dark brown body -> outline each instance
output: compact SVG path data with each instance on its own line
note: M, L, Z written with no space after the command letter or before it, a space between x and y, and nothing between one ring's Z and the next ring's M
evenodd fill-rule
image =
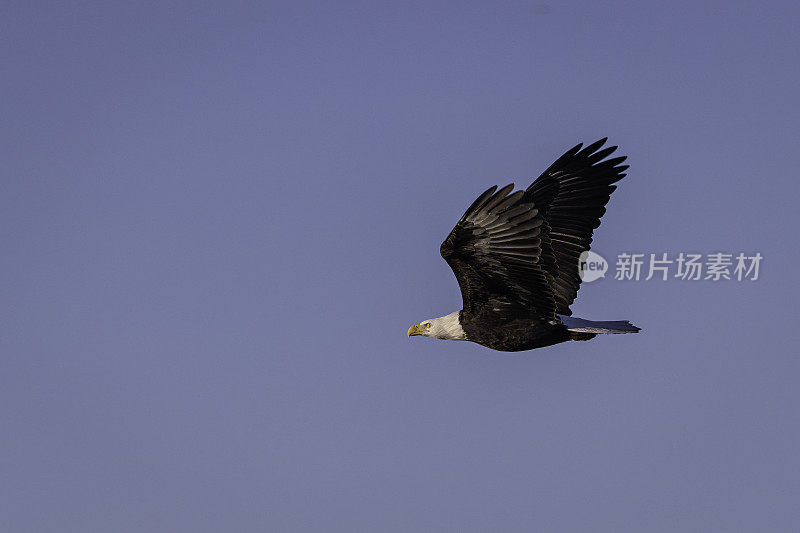
M583 338L576 338L576 334L569 332L563 324L553 324L535 319L519 319L497 324L487 327L486 322L471 316L462 310L459 316L460 322L468 341L474 342L495 350L512 352L529 350L552 345L571 340L582 340L594 337L594 334L583 334Z

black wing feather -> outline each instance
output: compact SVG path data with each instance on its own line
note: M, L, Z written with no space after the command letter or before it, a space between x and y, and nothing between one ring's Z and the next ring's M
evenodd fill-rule
M489 322L502 322L523 316L553 321L556 305L551 286L553 275L547 268L547 262L552 261L553 253L549 248L548 226L543 216L530 201L524 201L524 190L510 194L513 184L498 190L493 187L484 192L470 207L442 244L441 253L456 275L462 294L464 311Z
M555 314L572 315L569 307L576 297L581 282L578 271L579 256L591 246L593 230L598 227L616 182L625 176L625 157L605 159L618 148L614 146L601 149L607 139L603 138L583 148L581 143L566 152L524 191L512 192L514 184L501 188L491 187L474 201L442 244L440 251L456 276L461 290L464 310L488 322L510 320L525 316L533 319L554 320Z
M593 230L597 228L611 194L616 188L613 184L623 178L628 165L620 165L627 157L619 157L603 160L616 150L616 146L599 149L607 142L604 138L584 148L579 144L568 151L552 164L526 191L525 200L531 201L540 207L550 228L549 234L557 268L554 277L553 290L557 314L572 315L569 307L576 297L581 281L578 271L579 255L590 248ZM557 184L554 194L554 180Z

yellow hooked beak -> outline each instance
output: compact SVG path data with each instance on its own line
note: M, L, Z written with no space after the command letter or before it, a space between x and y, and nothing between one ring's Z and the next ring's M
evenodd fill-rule
M408 333L408 337L418 335L422 335L430 329L430 324L415 324L409 328Z

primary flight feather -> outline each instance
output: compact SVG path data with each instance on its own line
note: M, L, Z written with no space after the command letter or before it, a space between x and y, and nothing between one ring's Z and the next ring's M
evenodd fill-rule
M569 340L587 340L601 333L633 333L641 330L626 321L593 321L572 317L570 308L580 286L579 262L581 254L589 249L594 229L598 227L611 193L616 189L615 183L625 176L625 157L606 158L616 150L616 146L602 148L607 139L602 139L584 148L578 144L559 158L526 189L513 192L514 184L498 189L494 185L478 197L468 209L441 245L441 254L456 276L462 295L463 309L442 317L424 321L411 327L407 336L419 335L443 339L472 341L495 350L518 351L548 346Z

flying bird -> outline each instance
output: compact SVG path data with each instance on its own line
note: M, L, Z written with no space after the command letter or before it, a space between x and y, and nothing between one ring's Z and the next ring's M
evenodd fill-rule
M581 143L567 151L526 189L513 192L514 183L499 189L494 185L480 195L466 211L440 247L441 254L453 271L461 291L463 308L445 316L426 320L408 329L408 337L417 335L450 340L467 340L499 351L523 351L552 345L570 340L588 340L599 334L635 333L641 330L627 321L595 321L572 317L570 306L576 297L581 281L579 265L583 253L589 250L594 229L598 227L616 182L626 176L625 156L606 159L618 146L602 148L607 138L584 147Z

